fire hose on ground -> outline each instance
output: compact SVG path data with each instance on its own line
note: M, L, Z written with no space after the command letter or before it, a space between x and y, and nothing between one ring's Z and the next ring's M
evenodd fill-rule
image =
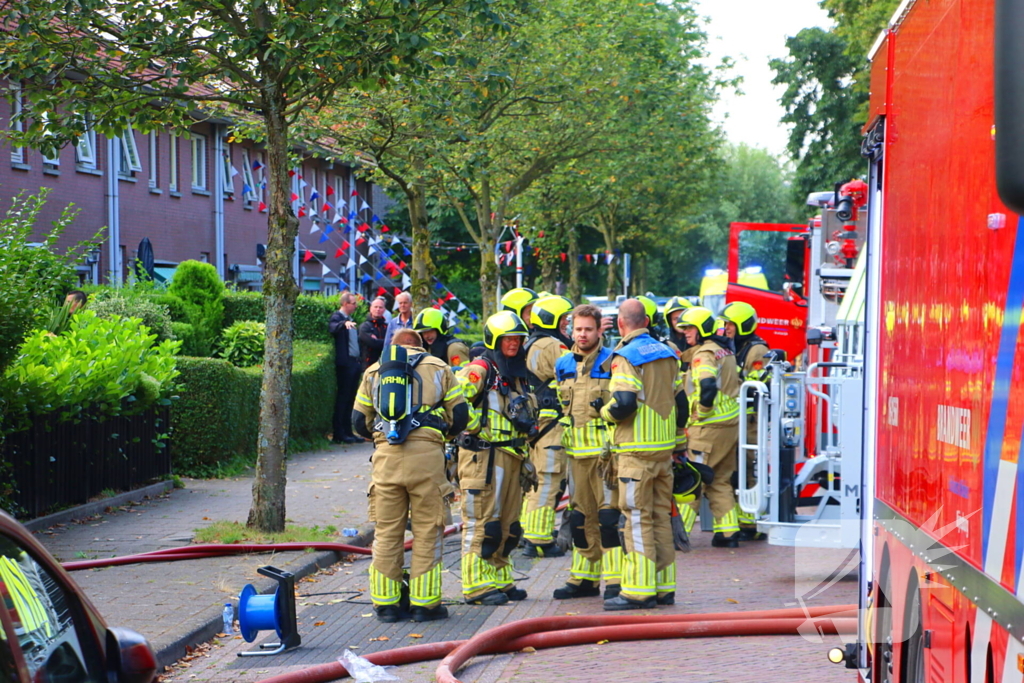
M468 640L439 642L394 649L365 655L370 662L381 666L410 664L444 658L435 672L437 683L460 683L454 674L471 658L478 655L517 652L529 647L540 649L595 643L601 641L626 641L683 638L769 635L796 635L808 632L830 635L856 633L856 605L835 606L724 613L670 615L605 615L540 617L513 622L481 633ZM340 662L332 662L263 679L260 683L324 683L347 677L348 672Z

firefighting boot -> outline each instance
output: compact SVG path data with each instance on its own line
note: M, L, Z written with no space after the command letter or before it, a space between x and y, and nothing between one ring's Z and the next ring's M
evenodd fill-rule
M553 598L558 600L589 597L595 597L601 594L600 588L594 581L587 579L583 579L579 585L568 583L553 592Z
M712 547L719 548L739 548L739 543L735 536L730 536L726 537L723 532L716 532L712 539Z
M657 599L653 596L641 601L630 600L620 595L604 601L604 610L609 611L616 611L638 609L650 609L657 607Z

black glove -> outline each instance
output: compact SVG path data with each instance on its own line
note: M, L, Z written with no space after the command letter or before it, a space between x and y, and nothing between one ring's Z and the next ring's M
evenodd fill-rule
M529 404L529 400L523 396L519 396L511 401L508 408L509 418L516 430L530 437L534 437L537 431L536 421Z
M598 397L589 403L590 407L591 407L596 411L600 412L601 408L604 406L604 402L602 398Z
M520 474L520 484L525 494L532 490L537 490L539 483L539 478L536 468L531 461L527 459L522 462Z

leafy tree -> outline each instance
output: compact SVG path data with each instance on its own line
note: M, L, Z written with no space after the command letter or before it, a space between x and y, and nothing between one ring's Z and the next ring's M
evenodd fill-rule
M285 517L285 460L290 408L290 377L292 362L292 310L299 291L291 272L298 221L290 209L289 152L304 138L305 122L339 91L360 83L367 89L396 73L421 73L428 67L421 54L437 59L443 30L452 14L471 10L473 19L490 28L502 21L486 0L374 0L352 3L312 0L227 0L222 2L126 0L21 0L3 5L0 18L9 29L0 38L0 69L24 78L26 127L20 143L53 149L80 136L89 120L97 131L110 136L130 123L142 131L168 126L187 130L196 105L230 115L257 114L259 119L239 127L238 135L266 141L269 190L269 225L264 286L268 330L260 402L259 457L248 524L271 532L283 529Z
M168 289L168 294L180 298L184 303L189 322L193 328L194 337L192 352L205 356L212 355L216 339L220 334L224 318L224 295L226 290L213 265L193 260L186 260L176 268L174 276Z

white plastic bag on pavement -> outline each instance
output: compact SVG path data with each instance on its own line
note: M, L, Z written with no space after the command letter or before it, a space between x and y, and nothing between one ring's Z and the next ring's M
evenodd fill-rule
M379 683L393 681L400 681L400 679L388 672L385 668L375 664L347 649L337 660L344 665L352 679L358 683Z

